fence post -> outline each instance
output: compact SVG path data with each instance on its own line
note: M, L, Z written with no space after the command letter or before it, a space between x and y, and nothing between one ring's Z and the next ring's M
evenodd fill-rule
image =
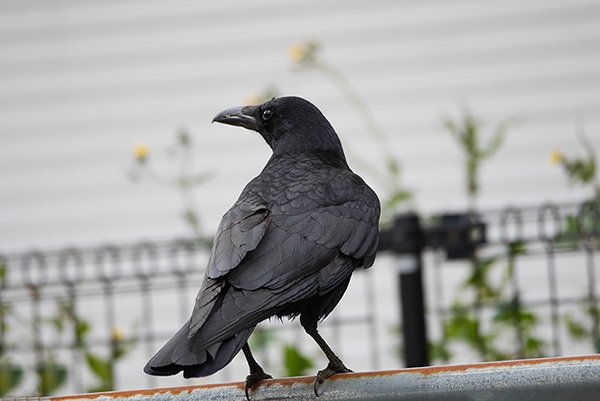
M412 213L398 216L390 229L381 233L379 250L390 250L399 256L400 266L398 277L399 298L401 309L404 354L406 367L429 366L425 317L424 297L422 277L422 254L425 244L423 232L418 215Z

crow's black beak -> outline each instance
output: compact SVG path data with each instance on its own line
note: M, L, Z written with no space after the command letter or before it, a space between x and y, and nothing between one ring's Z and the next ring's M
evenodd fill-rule
M257 110L257 106L245 106L243 107L236 107L225 110L221 112L214 117L212 122L217 122L230 125L239 126L252 130L257 131L258 127L255 115Z

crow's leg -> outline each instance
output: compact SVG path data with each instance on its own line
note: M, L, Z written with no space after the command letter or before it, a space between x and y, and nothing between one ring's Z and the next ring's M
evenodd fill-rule
M318 332L316 319L302 318L306 315L301 315L300 321L306 332L308 334L313 338L328 358L329 362L328 366L324 369L318 372L315 379L313 388L316 396L319 397L318 389L325 381L329 377L337 373L347 373L352 371L346 367L337 355L332 350Z
M245 387L245 394L247 401L250 401L249 394L249 390L251 389L262 380L272 378L272 376L265 373L262 367L257 363L252 354L249 347L247 342L242 349L245 357L247 361L249 367L250 373L246 378Z

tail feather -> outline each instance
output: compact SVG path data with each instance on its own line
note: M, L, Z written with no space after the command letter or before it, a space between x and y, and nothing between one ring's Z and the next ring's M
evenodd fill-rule
M195 336L188 338L189 320L151 359L144 368L144 372L150 375L163 376L174 375L182 371L185 378L208 376L225 367L241 349L248 339L254 329L254 326L243 330L222 342L214 344L207 348L203 348L194 342Z

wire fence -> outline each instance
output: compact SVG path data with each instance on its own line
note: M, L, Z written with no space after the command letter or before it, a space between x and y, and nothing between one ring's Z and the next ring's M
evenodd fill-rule
M528 208L512 208L476 214L439 215L420 222L420 246L407 250L402 246L416 238L396 223L384 231L383 237L392 238L371 270L356 274L345 297L321 330L342 358L351 358L357 370L398 369L406 363L406 333L412 330L401 318L413 305L400 303L400 287L410 260L419 259L424 289L424 304L427 315L425 336L428 360L437 363L580 354L600 351L598 290L598 255L600 232L600 209L596 201L575 205L546 205ZM157 378L144 375L141 370L147 359L167 340L188 317L208 259L209 245L201 240L179 239L171 241L149 242L81 248L73 247L52 251L31 251L0 256L0 395L47 395L196 383L176 378ZM252 339L251 345L266 370L275 375L287 373L280 370L282 365L317 371L326 364L297 323L266 322ZM243 379L247 373L244 361L237 357L229 367L201 383Z
M430 337L433 341L432 354L440 362L457 361L456 356L466 351L467 358L489 360L600 353L600 328L598 252L600 241L600 201L592 200L581 204L561 205L546 204L539 207L516 208L511 207L478 215L475 220L485 226L485 238L475 238L473 251L462 257L452 257L453 251L434 246L428 253L425 273L428 278L427 291L431 329ZM452 343L461 351L448 354L448 343Z

